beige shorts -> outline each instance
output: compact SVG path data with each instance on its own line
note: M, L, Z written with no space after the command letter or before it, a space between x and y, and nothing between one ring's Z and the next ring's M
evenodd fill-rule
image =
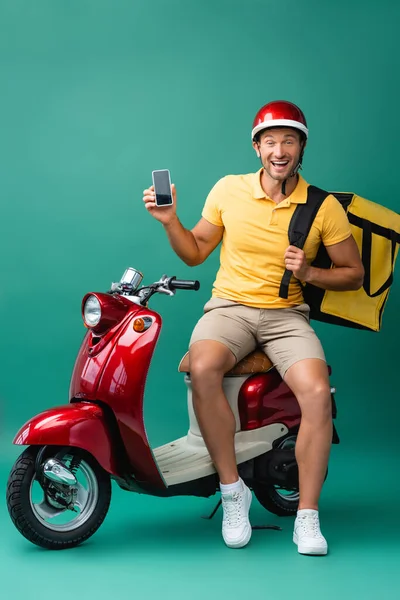
M303 304L292 308L278 309L259 309L238 304L232 301L218 298L213 298L204 305L204 314L200 319L194 329L190 341L190 345L202 340L212 340L221 342L231 350L238 362L258 347L265 352L282 377L291 366L300 360L311 358L316 358L326 361L324 352L321 344L309 321L309 305Z

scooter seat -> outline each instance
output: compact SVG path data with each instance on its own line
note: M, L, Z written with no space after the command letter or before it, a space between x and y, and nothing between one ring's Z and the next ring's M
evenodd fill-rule
M232 377L260 373L265 373L269 371L273 368L273 364L265 353L260 350L255 350L238 362L233 369L225 374L225 377ZM189 360L189 352L187 352L182 359L179 365L178 370L179 372L190 373Z

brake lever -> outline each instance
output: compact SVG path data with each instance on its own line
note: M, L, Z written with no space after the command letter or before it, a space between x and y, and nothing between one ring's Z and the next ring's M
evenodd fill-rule
M172 296L176 294L176 290L171 290L169 286L170 282L172 278L171 277L167 277L167 275L163 275L159 281L155 284L157 287L157 292Z
M160 294L161 293L172 296L176 294L175 290L171 290L162 286L161 286L157 288L157 290Z

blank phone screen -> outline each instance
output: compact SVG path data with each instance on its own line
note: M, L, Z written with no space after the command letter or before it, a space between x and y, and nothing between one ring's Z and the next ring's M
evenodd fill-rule
M156 203L159 205L168 205L172 204L172 200L170 184L169 174L167 170L163 171L155 171L153 174L153 178L156 196Z

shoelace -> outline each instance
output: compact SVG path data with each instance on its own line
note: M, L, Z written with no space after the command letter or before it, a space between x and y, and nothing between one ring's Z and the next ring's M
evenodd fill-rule
M319 519L317 515L306 515L298 517L298 523L302 533L303 534L308 537L321 538L323 537L320 531Z
M222 500L224 511L224 519L229 527L235 527L240 525L243 515L243 494L238 492L234 492L231 494L227 494L222 496Z

